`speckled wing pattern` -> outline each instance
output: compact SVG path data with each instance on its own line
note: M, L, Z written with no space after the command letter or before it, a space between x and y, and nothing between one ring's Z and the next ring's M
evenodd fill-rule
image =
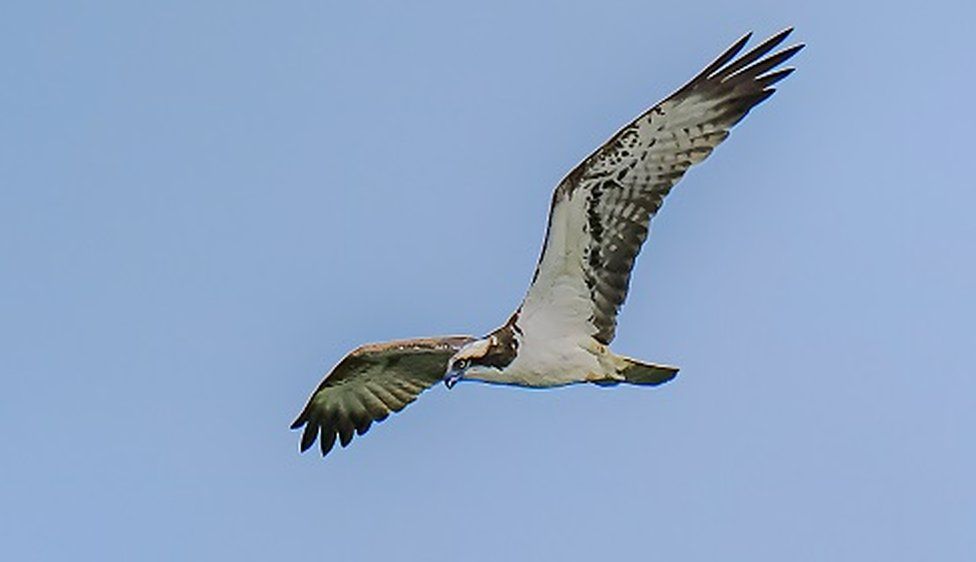
M323 457L332 449L337 439L343 447L349 444L356 433L362 435L367 432L373 422L381 422L392 412L398 412L418 397L422 392L441 380L449 358L464 345L475 339L469 336L449 336L395 341L385 343L364 345L351 352L337 364L321 383L291 427L297 429L304 427L301 442L301 451L309 449L318 437Z
M533 294L533 290L552 292L561 285L574 288L564 293L580 296L584 289L591 304L587 327L596 340L607 345L614 338L617 314L626 297L633 264L649 231L650 221L660 207L665 196L691 166L704 160L728 135L730 129L754 107L775 93L772 85L787 77L794 69L778 67L803 47L802 43L770 54L793 30L787 28L736 59L752 34L744 36L681 89L628 124L566 176L554 193L546 239L538 269L523 307L542 306L551 309L559 306L557 297ZM545 267L559 269L559 275L549 273L547 282L537 283ZM573 280L558 281L557 276L583 276L583 283ZM566 232L553 234L559 227L565 231L582 229L582 235Z

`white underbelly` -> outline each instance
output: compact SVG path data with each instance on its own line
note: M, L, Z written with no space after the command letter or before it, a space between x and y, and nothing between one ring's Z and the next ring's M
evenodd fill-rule
M515 360L502 372L504 383L535 387L547 387L560 386L604 378L604 368L594 351L586 348L584 344L564 338L560 340L522 340Z

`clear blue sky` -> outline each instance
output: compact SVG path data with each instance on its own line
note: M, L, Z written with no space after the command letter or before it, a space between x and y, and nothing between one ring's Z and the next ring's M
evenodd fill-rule
M974 77L971 9L939 0L924 3L774 2L498 2L471 8L457 2L9 3L0 10L0 558L7 560L449 560L566 559L816 561L976 560L976 372L976 185L972 172ZM662 388L574 388L540 392L468 384L432 392L329 458L298 454L298 435L287 428L320 378L347 350L363 342L446 333L485 333L502 322L523 296L540 248L551 189L565 172L627 120L678 87L747 29L765 37L789 24L809 47L793 60L799 70L672 192L642 253L614 347L621 353L682 366L678 379Z

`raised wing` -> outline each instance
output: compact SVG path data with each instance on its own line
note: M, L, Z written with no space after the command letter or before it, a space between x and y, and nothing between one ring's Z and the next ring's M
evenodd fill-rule
M544 248L531 286L520 311L520 323L540 323L564 332L569 328L590 334L598 341L607 345L614 338L617 314L626 297L634 261L648 233L650 221L660 207L665 196L691 166L703 160L729 135L729 130L754 107L775 93L772 85L789 75L793 68L777 68L804 46L799 44L769 55L793 30L788 28L736 59L752 34L744 36L677 92L635 119L571 171L556 189L553 198Z
M383 421L391 412L398 412L415 400L420 393L440 381L445 372L449 358L464 345L474 339L467 335L394 341L361 346L342 359L325 378L310 398L304 409L292 425L292 429L304 428L301 443L301 451L308 450L319 437L322 456L326 455L334 446L337 436L342 446L347 446L355 434L364 435L373 422Z

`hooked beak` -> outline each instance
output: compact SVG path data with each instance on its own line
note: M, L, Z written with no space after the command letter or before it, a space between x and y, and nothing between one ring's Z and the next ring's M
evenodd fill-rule
M463 370L450 370L444 375L443 380L445 386L449 389L454 388L452 387L463 378Z

